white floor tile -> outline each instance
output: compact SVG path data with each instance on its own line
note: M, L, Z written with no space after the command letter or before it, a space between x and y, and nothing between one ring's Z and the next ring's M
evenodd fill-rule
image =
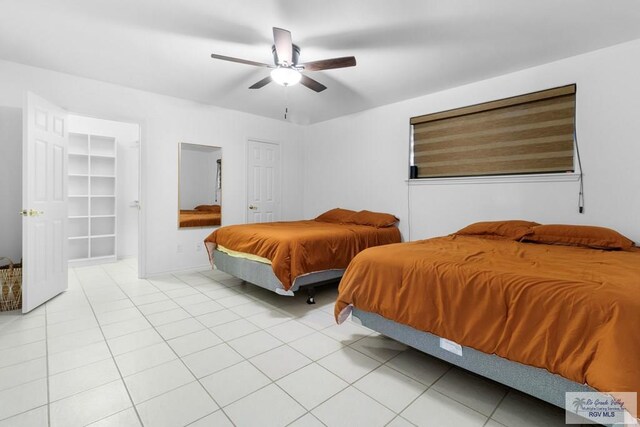
M250 359L251 362L259 369L273 380L275 381L296 370L311 363L310 359L290 347L283 345L267 352L261 354Z
M159 301L155 302L148 303L143 305L138 305L138 309L146 316L172 310L179 308L178 304L166 297Z
M292 320L276 325L266 329L269 333L282 341L287 343L301 338L308 335L315 333L315 329L312 328L294 320Z
M122 381L118 380L113 382L58 401L51 403L50 408L51 427L68 427L83 426L102 419L117 413L132 406L132 405Z
M428 390L409 406L406 410L401 413L401 416L418 426L435 427L481 427L487 421L487 417L433 390Z
M195 304L210 302L212 302L210 298L199 292L195 290L195 293L191 295L179 297L173 297L174 302L183 307Z
M256 325L261 328L265 329L290 320L294 317L293 316L280 310L275 310L273 311L269 311L263 312L247 317L247 321L248 320Z
M210 331L205 329L205 330L198 331L169 340L168 343L179 356L182 357L219 344L223 341Z
M373 336L369 336L361 339L352 344L350 346L366 355L384 363L385 362L397 355L401 352L407 350L407 346L392 339L381 335L377 335Z
M144 295L136 296L130 296L131 301L139 308L142 309L145 305L165 301L170 301L169 297L168 297L163 293L157 289L157 292ZM175 308L174 304L172 306L168 309ZM150 312L146 314L151 314Z
M182 320L162 325L155 328L165 340L169 340L175 338L198 331L205 329L203 325L195 319L191 317Z
M380 362L354 350L348 347L345 347L319 360L318 363L332 372L347 382L352 383L375 369L380 365Z
M103 326L102 329L104 336L108 339L116 338L125 335L135 332L150 328L151 326L147 320L143 319L135 319L127 321L115 323Z
M230 309L237 314L243 317L247 317L261 313L270 312L268 311L274 310L274 307L262 302L257 301L253 301L247 303L235 306Z
M249 358L282 345L283 343L278 339L264 331L258 331L230 341L227 343L244 357Z
M218 406L213 401L199 383L195 381L187 385L181 387L137 405L137 409L145 426L166 427L185 426L217 410Z
M239 319L234 321L213 327L211 329L212 333L213 332L222 339L226 341L232 340L239 337L246 335L259 330L259 328L250 322L244 319Z
M111 355L105 342L103 341L72 350L49 355L49 375L52 375L107 359L111 358Z
M489 417L507 392L506 388L494 382L474 375L457 368L453 368L435 383L431 388L475 410Z
M207 301L195 304L187 305L182 307L192 316L199 316L205 314L210 313L224 309L224 307L214 301L210 300L207 297Z
M287 426L290 427L324 427L324 424L318 420L315 416L310 413L309 412L292 423Z
M239 427L251 426L262 427L276 427L285 426L293 421L305 413L305 409L296 402L278 387L272 384L226 407L225 411L233 423Z
M169 346L164 341L156 344L123 354L114 358L123 377L126 377L145 370L151 368L164 364L177 358L175 354Z
M218 404L223 407L269 384L272 381L262 373L249 362L244 361L201 379L201 382Z
M352 426L357 425L374 427L377 426L384 426L395 417L394 413L369 397L352 387L349 387L316 408L312 412L318 419L327 425L336 426Z
M428 386L432 384L448 371L452 366L445 362L415 350L409 349L395 357L385 364L399 371Z
M255 300L247 294L239 294L235 295L217 299L217 302L223 306L229 308L234 307L248 303L249 303Z
M91 424L88 425L91 427L137 427L141 426L138 416L133 408L129 408Z
M289 345L306 356L313 360L318 360L342 348L344 346L335 340L323 334L317 332L289 343Z
M405 419L400 416L396 416L386 427L412 427L415 425L414 424ZM485 427L489 425L487 423L487 425Z
M340 342L345 345L351 344L363 338L372 334L372 331L366 328L351 322L346 322L340 325L336 325L323 329L321 332Z
M317 330L321 330L331 326L337 325L333 316L321 311L312 311L303 314L295 319L304 324Z
M511 390L500 404L492 416L494 420L508 427L538 427L547 426L552 427L565 425L565 415L564 410L527 395Z
M62 311L52 312L47 308L46 324L51 326L59 323L82 319L83 318L89 318L93 317L93 311L90 305L88 304L79 308L66 310Z
M3 368L0 368L0 391L18 386L19 385L43 378L47 377L47 362L45 357L40 358Z
M48 411L47 406L42 406L1 421L0 422L0 427L49 427L48 418Z
M100 329L98 327L62 336L56 338L48 337L47 342L49 354L54 354L59 352L72 350L95 343L104 341L104 338Z
M198 316L195 318L208 328L214 327L236 320L240 319L240 316L233 312L227 309L225 309Z
M113 360L110 358L105 360L55 375L49 376L49 397L52 402L111 382L120 379L120 375Z
M134 403L138 404L145 401L196 380L180 360L175 360L165 364L157 366L124 378L126 384Z
M188 425L190 427L233 427L233 425L224 412L219 410L212 414L200 419L193 423Z
M174 309L157 313L146 315L147 320L153 325L157 327L163 325L192 317L185 310L179 307Z
M216 372L240 362L244 359L239 354L226 344L223 343L218 345L189 355L182 358L184 362L198 379Z
M93 304L91 306L96 313L101 313L105 312L121 310L127 308L133 307L134 305L130 300L125 299L109 302Z
M276 382L285 391L308 410L312 409L350 385L329 371L316 364L310 364L284 377Z
M409 404L426 390L427 386L412 379L394 370L383 365L365 376L353 384L356 388L384 405L395 412L398 413L405 409Z
M196 289L190 286L183 286L182 288L165 291L165 294L177 303L179 302L174 300L184 297L199 294L203 295Z
M129 307L121 310L109 311L104 313L96 314L99 324L104 326L112 323L121 322L135 319L139 319L143 317L137 308L133 307Z
M45 341L41 341L32 343L0 351L0 368L5 367L46 356L46 345Z
M44 340L46 335L45 331L45 327L39 327L22 331L0 334L0 350L3 350L35 342Z
M47 338L56 338L68 334L83 331L89 329L98 327L98 324L93 314L91 315L69 321L62 322L47 326Z
M0 419L11 417L26 411L34 409L47 403L47 383L46 379L40 379L28 383L22 384L18 386L0 391Z
M139 349L163 342L162 337L153 329L149 328L144 330L125 335L115 338L107 340L108 345L115 356Z

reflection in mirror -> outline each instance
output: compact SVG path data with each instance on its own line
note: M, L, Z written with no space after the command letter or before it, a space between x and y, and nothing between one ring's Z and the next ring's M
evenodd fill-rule
M179 143L179 192L178 196L179 212L179 227L212 227L221 225L222 168L222 149L218 147L184 143Z

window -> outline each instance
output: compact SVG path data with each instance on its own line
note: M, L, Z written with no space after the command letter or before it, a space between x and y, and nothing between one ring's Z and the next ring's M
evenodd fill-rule
M514 97L411 118L412 133L411 165L416 167L411 177L421 178L569 172L574 172L574 133L576 84Z

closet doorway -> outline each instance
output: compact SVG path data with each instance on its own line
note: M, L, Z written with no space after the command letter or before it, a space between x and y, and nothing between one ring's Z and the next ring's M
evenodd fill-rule
M25 132L23 138L23 205L22 250L24 262L23 293L23 312L28 312L67 289L67 268L88 266L124 260L138 277L144 274L142 228L140 210L140 126L136 124L93 118L69 113L32 94L28 94L23 119Z

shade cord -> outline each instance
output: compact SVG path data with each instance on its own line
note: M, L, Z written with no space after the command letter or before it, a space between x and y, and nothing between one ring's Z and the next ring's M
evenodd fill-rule
M574 139L576 147L576 154L578 163L579 171L579 184L578 207L578 212L583 215L584 211L584 192L583 171L579 147L576 127L574 125Z

